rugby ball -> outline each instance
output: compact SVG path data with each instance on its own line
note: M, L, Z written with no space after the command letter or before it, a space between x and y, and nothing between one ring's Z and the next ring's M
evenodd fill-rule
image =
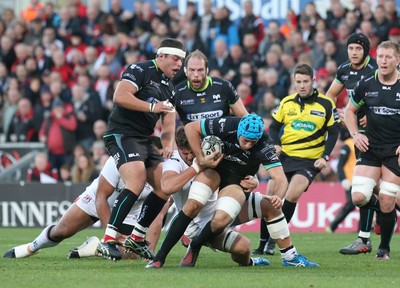
M209 135L204 138L201 145L201 148L205 156L210 155L214 152L216 151L220 152L217 155L217 157L221 156L222 152L223 154L224 145L223 141L218 137L213 135Z

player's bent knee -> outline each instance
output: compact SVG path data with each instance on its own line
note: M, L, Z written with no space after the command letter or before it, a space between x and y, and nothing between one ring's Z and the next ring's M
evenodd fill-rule
M351 191L354 204L360 207L361 207L367 204L372 196L373 190L377 183L372 179L367 177L359 176L354 176L352 182L352 191ZM360 193L365 197L359 197L355 194L356 192ZM362 198L364 199L359 199Z
M380 188L380 192L378 193L394 197L395 199L397 196L397 194L400 189L400 185L395 184L390 182L385 181L381 181Z
M249 221L254 219L261 218L262 216L261 202L263 198L262 194L260 192L256 192L254 193L250 193L250 195L248 199L248 215Z
M211 188L205 184L198 181L194 181L191 186L188 197L189 199L193 199L199 202L203 205L205 205L211 196L213 192Z
M290 236L290 233L288 225L285 217L283 213L281 215L273 219L267 221L267 228L269 232L272 239L280 239L282 240Z

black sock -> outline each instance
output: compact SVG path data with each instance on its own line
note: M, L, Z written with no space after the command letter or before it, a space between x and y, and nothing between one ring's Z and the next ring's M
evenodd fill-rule
M283 249L279 249L281 253L285 253L291 249L295 247L292 245L291 245L288 247Z
M124 188L120 193L116 199L113 206L108 224L112 225L118 229L120 229L123 222L134 204L138 198L137 195L128 189Z
M397 219L396 211L394 208L394 210L388 213L380 213L381 237L381 242L379 246L379 248L388 249L386 250L390 251L390 241L394 231L395 224Z
M348 216L348 214L352 212L355 208L355 206L352 201L351 196L349 197L351 198L347 197L347 201L340 211L338 213L330 225L331 231L334 232L342 221ZM346 191L346 192L348 196L348 191ZM360 218L361 220L361 215Z
M380 205L379 200L376 196L375 194L372 194L371 198L367 204L363 206L363 207L372 209L376 211L380 211Z
M153 192L151 192L146 198L142 206L141 212L137 222L138 222L138 224L144 227L149 227L154 220L158 215L166 202L167 201L159 197Z
M292 203L285 199L282 207L282 211L284 214L287 221L288 224L292 218L296 208L297 203Z
M359 230L363 232L370 232L371 230L374 212L374 210L372 209L370 209L364 206L360 208L360 215L359 226ZM365 245L367 240L369 239L363 238L362 238Z
M256 249L259 250L264 250L264 249L269 237L269 233L267 228L267 224L264 218L261 218L260 221L260 236L259 247Z
M220 232L216 233L212 232L211 227L211 221L209 221L205 226L199 235L197 236L191 241L190 246L192 250L199 251L204 244L208 241L212 239L220 234Z
M176 217L173 220L169 228L161 246L154 259L155 260L160 261L164 263L167 256L171 250L181 237L190 223L193 219L185 215L183 211L180 211Z

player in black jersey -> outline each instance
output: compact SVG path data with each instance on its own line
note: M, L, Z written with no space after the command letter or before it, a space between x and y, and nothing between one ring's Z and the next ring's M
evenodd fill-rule
M203 119L215 118L229 115L231 110L235 116L246 116L248 113L232 84L225 80L214 77L208 77L208 59L201 51L195 50L186 57L184 68L188 81L182 83L177 86L177 92L174 97L174 104L181 120L185 124ZM160 263L157 268L163 265L167 256L172 248L177 243L192 220L197 216L212 194L219 187L214 182L208 185L194 181L191 186L188 198L183 208L174 219L160 249L154 257L154 261ZM258 180L255 178L250 178L247 180L251 190L258 186ZM199 162L193 161L198 173L203 168L195 163Z
M220 78L207 76L208 72L208 59L201 51L197 50L190 53L185 60L184 70L188 80L177 85L176 89L176 93L173 98L175 108L183 124L204 119L221 117L230 115L230 109L235 116L243 116L248 114L248 113L232 84L228 81Z
M355 205L361 207L365 206L377 210L381 229L381 241L376 255L376 259L388 260L390 256L390 241L396 221L395 203L397 194L400 189L400 81L400 73L398 69L400 62L400 46L397 42L385 41L380 44L377 49L377 58L378 70L364 78L358 83L345 111L345 122L357 148L360 152L354 173L352 184L352 200ZM368 126L364 134L359 133L356 114L360 107L365 107ZM372 190L379 182L379 201Z
M246 193L246 189L240 183L249 175L255 175L261 165L268 171L271 178L268 187L268 195L278 196L285 193L287 186L287 181L275 149L264 130L264 124L260 116L253 113L242 118L238 117L225 117L217 119L204 119L199 122L193 122L186 125L185 130L191 148L201 166L216 169L207 169L196 176L194 180L202 183L217 182L219 186L217 208L212 220L208 222L198 236L193 239L189 246L186 254L180 263L180 267L194 267L201 248L207 241L219 235L239 214L250 193ZM276 217L266 216L267 226L273 238L281 249L282 262L283 266L296 266L315 267L319 264L310 262L296 251L290 240L290 232L285 218L280 209L281 203L275 198L267 198L271 203L270 208L278 212ZM201 149L201 136L214 135L219 137L224 143L224 154L217 158L205 157ZM212 156L216 156L216 152Z
M115 106L109 118L104 138L107 150L114 159L124 182L126 186L115 201L105 233L101 249L104 258L111 258L116 249L115 236L122 222L142 191L146 181L154 188L154 193L149 194L142 206L141 216L133 230L131 236L127 238L124 244L127 250L146 258L152 258L153 256L145 240L145 235L148 228L169 197L161 193L161 187L160 183L163 159L171 156L174 139L176 117L173 105L169 102L174 92L174 87L171 80L181 68L182 62L186 55L182 43L178 40L167 38L162 41L157 51L156 59L130 65L123 73L114 94L113 99ZM163 156L158 153L150 144L149 137L153 133L156 123L161 117L162 133L161 138L163 146Z
M349 97L354 93L354 89L358 81L362 79L367 75L376 70L377 66L376 61L368 55L369 53L370 43L368 37L361 33L355 33L350 35L347 41L347 51L349 60L339 66L335 79L328 90L326 96L330 97L336 101L341 91L345 88ZM347 246L340 249L339 252L343 254L352 255L369 252L372 252L372 244L370 239L371 229L374 214L373 210L365 208L361 208L359 213L360 213L359 231L357 239ZM366 122L365 113L365 108L363 107L358 111L357 115L359 122L359 132L364 134ZM343 121L343 111L338 109L339 115ZM357 150L355 154L359 154Z

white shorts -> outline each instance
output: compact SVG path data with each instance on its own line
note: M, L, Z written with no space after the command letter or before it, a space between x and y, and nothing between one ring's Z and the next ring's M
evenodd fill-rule
M95 202L96 193L89 189L86 190L86 191L76 198L74 202L80 209L90 216L99 219L98 215ZM123 223L129 225L136 225L138 217L140 213L142 205L145 199L149 194L152 190L151 185L145 185L144 189L136 202L125 219ZM111 211L113 203L119 194L118 192L114 192L107 200Z

